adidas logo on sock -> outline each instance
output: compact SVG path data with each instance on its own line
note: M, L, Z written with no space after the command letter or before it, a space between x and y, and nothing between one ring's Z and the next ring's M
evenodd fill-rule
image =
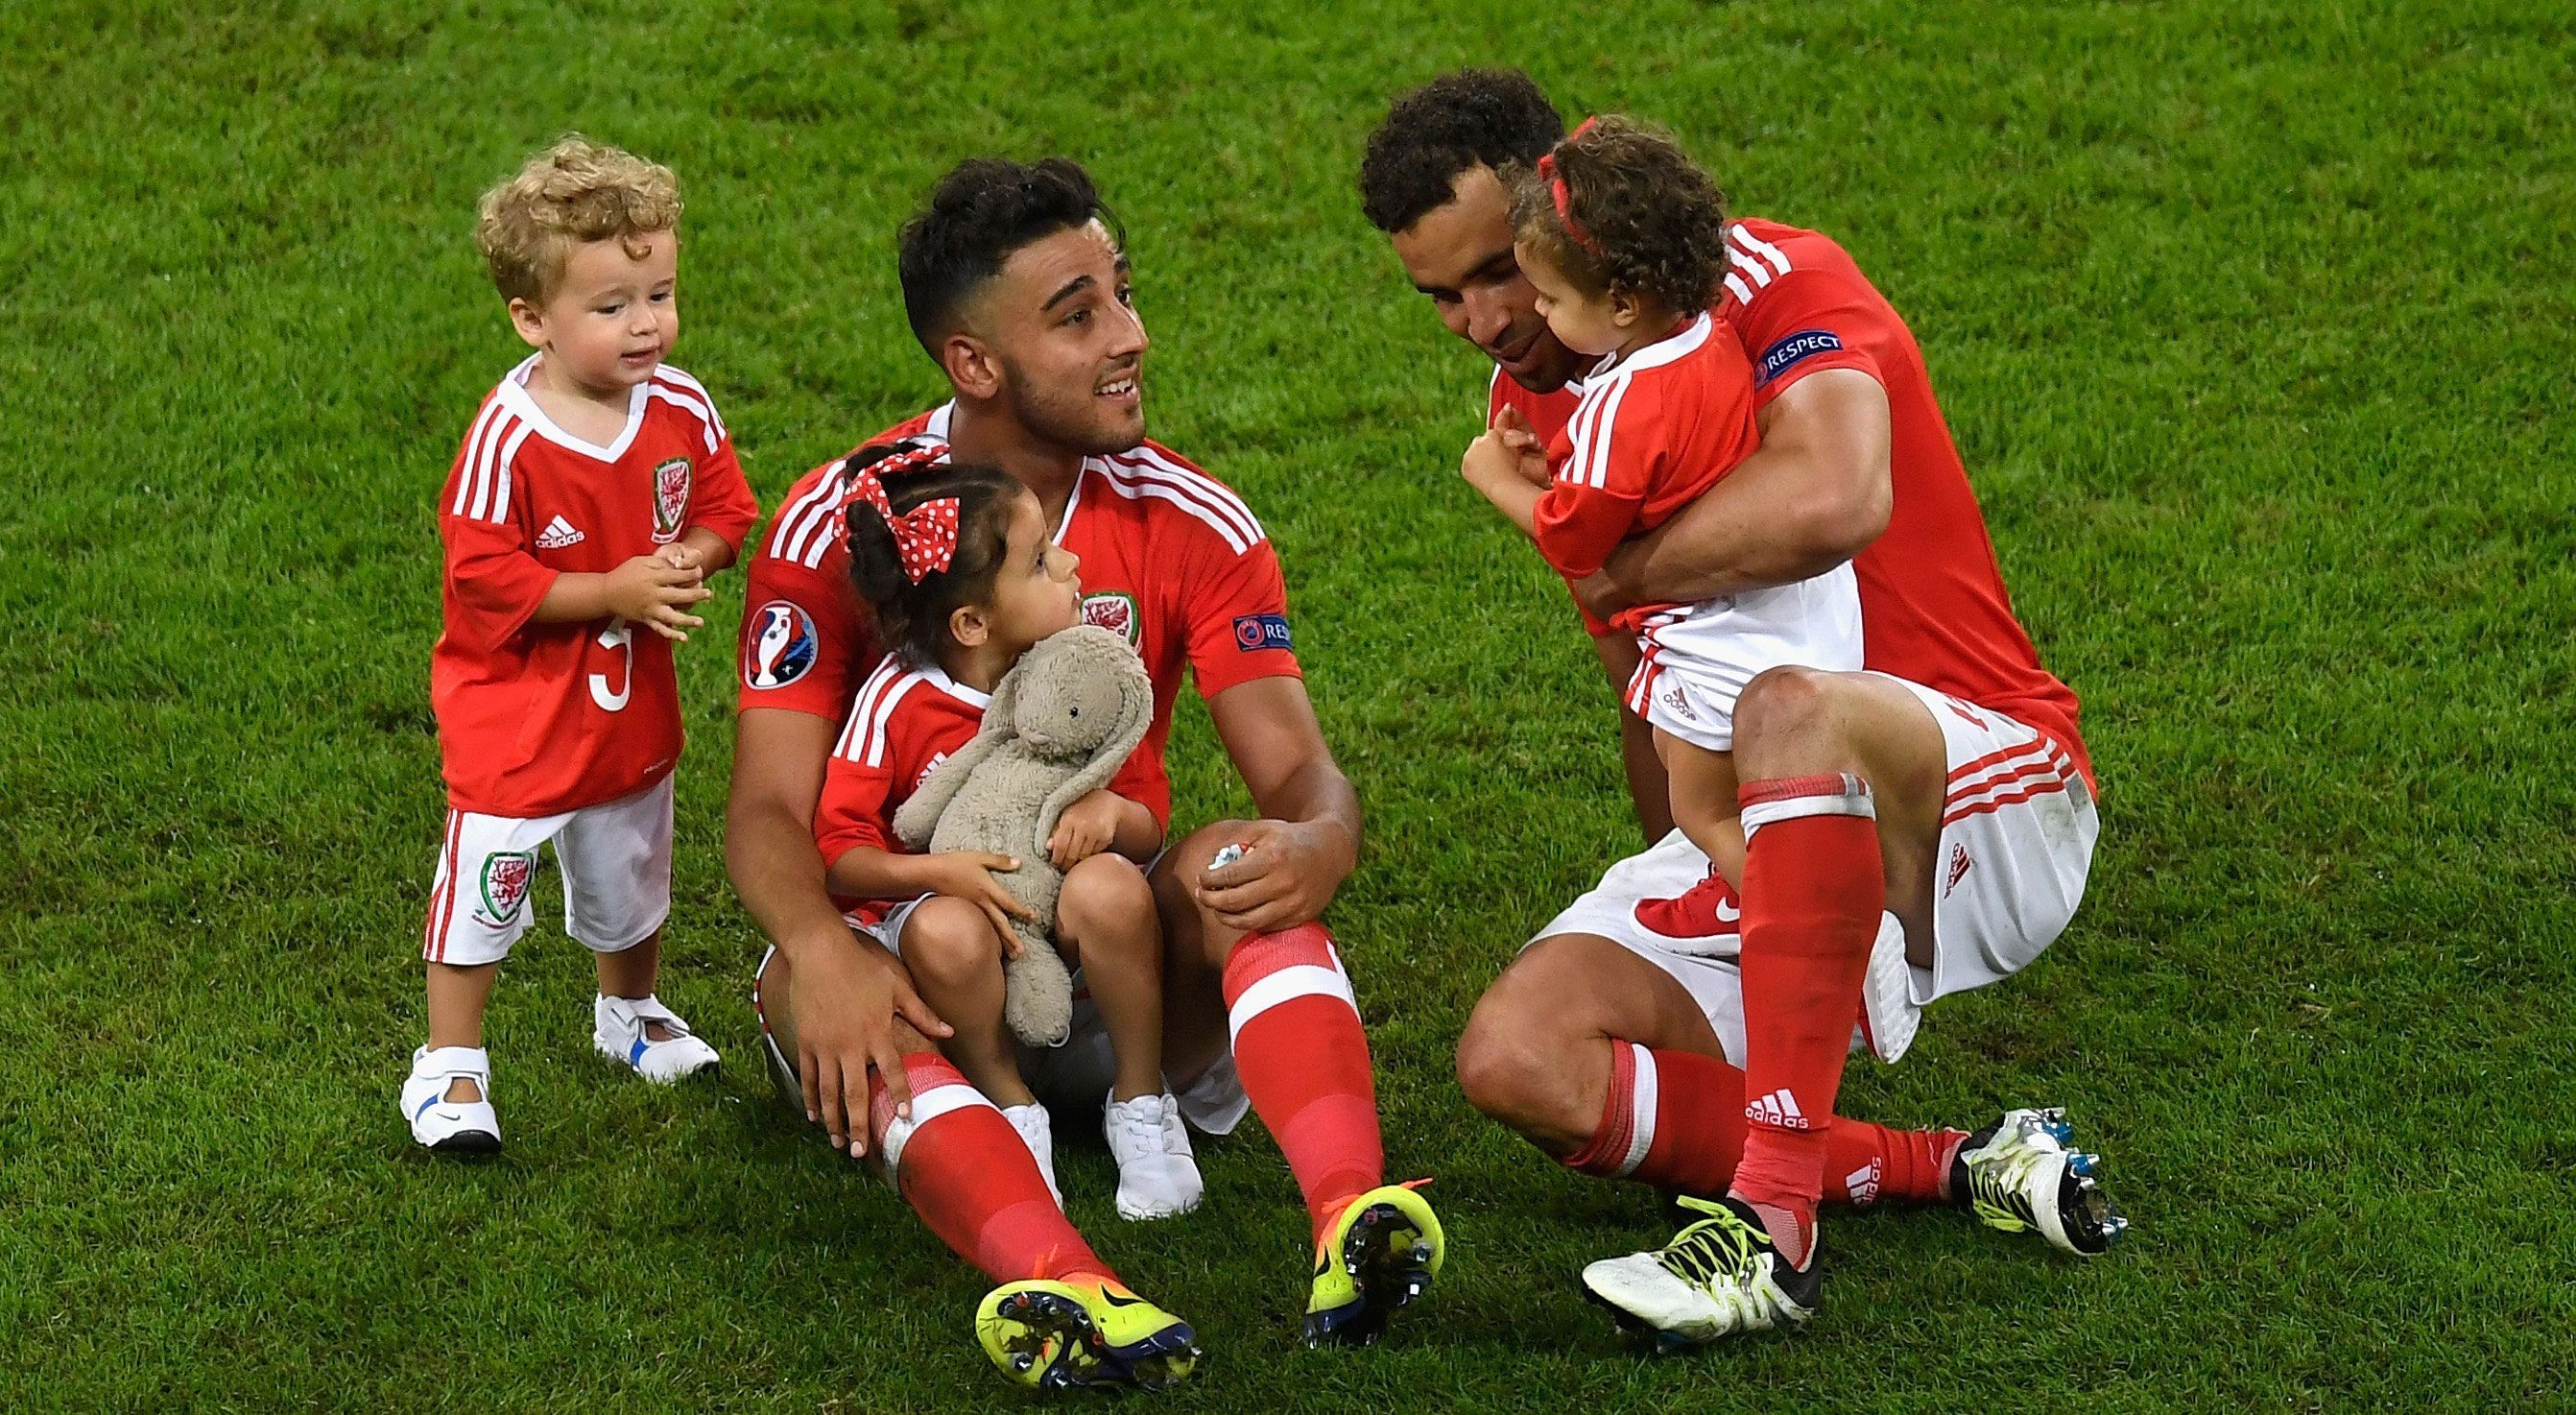
M561 549L580 543L586 539L584 533L567 522L561 515L556 515L537 537L536 544L540 549Z
M1810 1121L1805 1117L1788 1089L1782 1087L1745 1106L1746 1118L1755 1123L1784 1129L1807 1130L1811 1128Z
M1881 1185L1882 1164L1879 1159L1874 1158L1845 1177L1845 1187L1851 1203L1857 1206L1866 1206L1876 1201Z

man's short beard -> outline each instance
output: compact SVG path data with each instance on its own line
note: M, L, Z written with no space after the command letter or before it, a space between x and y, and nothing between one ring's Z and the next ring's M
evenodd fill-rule
M1010 359L1002 358L1005 397L1014 417L1025 430L1067 451L1084 456L1107 456L1131 451L1142 439L1100 426L1096 408L1090 402L1096 394L1084 394L1086 404L1077 410L1037 397L1032 390L1032 381L1021 377L1021 371Z

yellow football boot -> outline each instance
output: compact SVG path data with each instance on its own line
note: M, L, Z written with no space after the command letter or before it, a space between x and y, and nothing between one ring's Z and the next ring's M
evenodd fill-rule
M1372 1344L1381 1336L1391 1315L1425 1291L1444 1263L1445 1239L1441 1224L1427 1201L1416 1190L1425 1180L1377 1188L1355 1197L1331 1223L1318 1247L1310 1300L1302 1330L1308 1346Z
M975 1325L978 1343L1009 1379L1037 1390L1130 1386L1156 1391L1188 1377L1200 1356L1191 1326L1114 1282L1092 1276L1064 1280L1030 1279L998 1286L979 1303Z

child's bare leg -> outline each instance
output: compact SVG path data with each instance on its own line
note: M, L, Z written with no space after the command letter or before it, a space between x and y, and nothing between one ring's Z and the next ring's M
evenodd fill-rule
M1670 802L1677 826L1710 860L1729 885L1741 893L1745 849L1738 804L1738 782L1730 753L1710 751L1657 728L1654 735L1657 750L1665 766L1669 782Z
M975 1087L997 1105L1008 1108L1036 1102L1019 1071L1014 1043L1003 1021L1004 982L1002 945L988 916L975 906L958 899L934 896L914 908L904 925L899 952L923 1001L954 1030L937 1047Z
M1140 868L1122 856L1104 852L1076 864L1064 881L1058 907L1057 936L1070 961L1078 963L1111 1042L1116 1062L1113 1102L1162 1094L1162 938L1152 890Z
M621 951L595 953L599 992L606 997L633 1000L655 995L657 984L661 930L657 929L643 940ZM647 1040L657 1042L668 1040L674 1035L665 1023L657 1019L647 1019L643 1027Z
M482 1022L497 976L498 962L466 967L431 961L427 965L428 1047L433 1050L446 1047L482 1048ZM473 1081L461 1077L452 1081L443 1099L452 1102L469 1102L484 1099Z

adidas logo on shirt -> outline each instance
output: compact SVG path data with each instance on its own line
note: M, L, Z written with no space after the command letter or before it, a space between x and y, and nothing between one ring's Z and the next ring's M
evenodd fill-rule
M1745 1112L1748 1120L1778 1128L1805 1130L1812 1128L1808 1119L1804 1116L1788 1089L1782 1087L1746 1105Z
M537 537L536 544L540 549L555 549L566 548L586 540L584 533L567 522L561 515L556 515Z

